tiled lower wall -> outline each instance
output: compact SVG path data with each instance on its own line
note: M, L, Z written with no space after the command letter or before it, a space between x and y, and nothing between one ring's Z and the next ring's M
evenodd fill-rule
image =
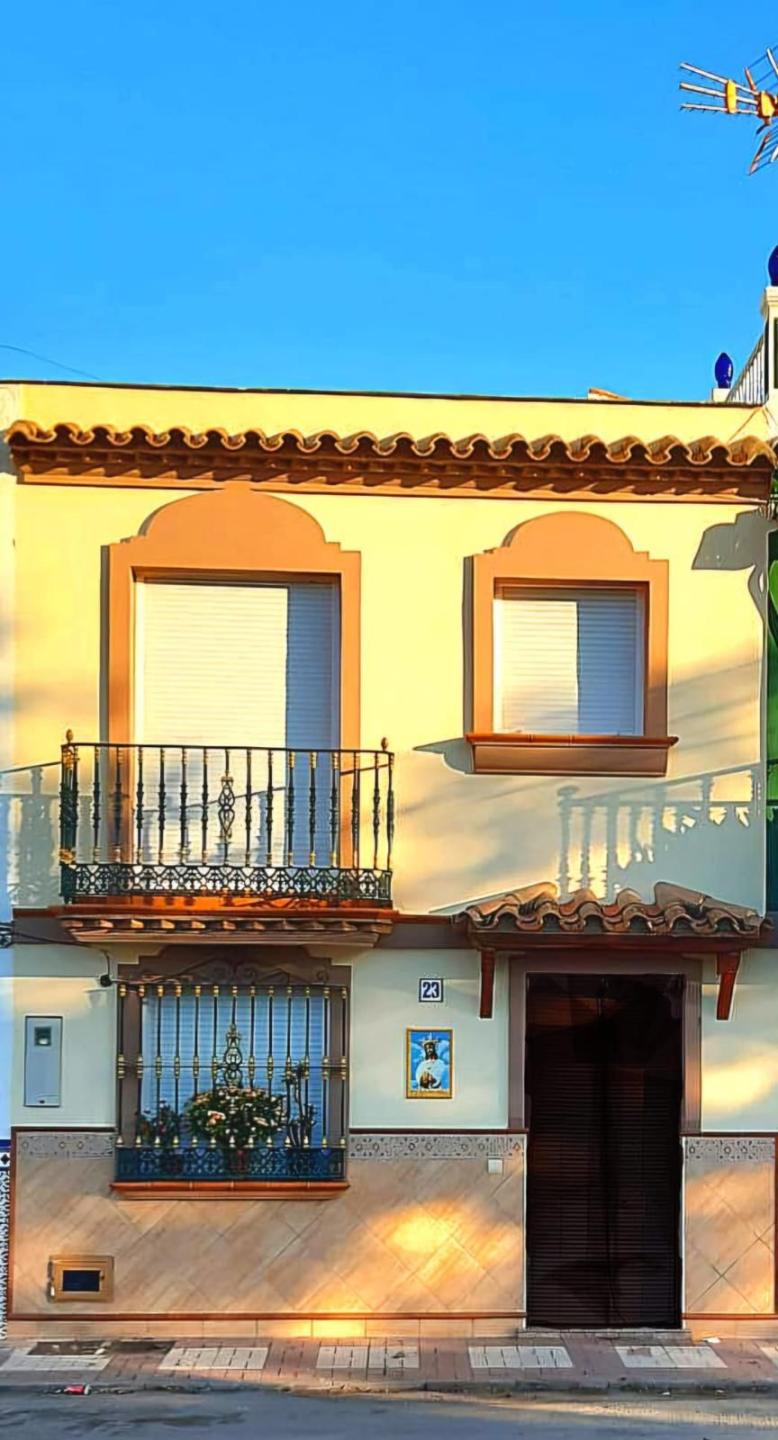
M315 1317L372 1316L381 1329L417 1333L415 1316L440 1316L426 1328L467 1330L467 1323L451 1316L473 1316L476 1333L509 1333L524 1308L524 1137L497 1135L364 1135L352 1137L348 1191L329 1202L256 1201L119 1200L112 1195L113 1141L106 1133L21 1132L17 1139L12 1257L12 1316L56 1316L57 1325L10 1321L11 1334L75 1332L66 1307L48 1302L45 1291L47 1259L59 1253L113 1254L117 1283L112 1306L78 1304L79 1315L127 1314L163 1327L168 1313L191 1317L191 1325L171 1322L172 1331L198 1333L197 1315L222 1315L221 1325L236 1331L231 1315L273 1316L276 1329L301 1331L303 1315L322 1333L338 1333L339 1321ZM693 1137L685 1140L684 1311L689 1316L742 1317L742 1322L775 1315L775 1141L770 1137ZM3 1275L4 1207L8 1202L9 1172L0 1153L0 1295ZM489 1174L489 1159L502 1165L502 1173ZM717 1318L716 1333L727 1327Z
M685 1143L685 1310L687 1314L754 1316L775 1313L775 1140L771 1137L701 1137L688 1138Z
M67 1317L67 1306L51 1304L45 1293L47 1262L55 1253L109 1254L115 1257L115 1294L113 1304L78 1304L78 1315L122 1314L143 1317L216 1315L333 1316L356 1315L515 1315L523 1310L524 1139L518 1135L373 1135L352 1137L348 1190L330 1201L246 1201L130 1200L112 1195L113 1147L109 1134L20 1133L16 1150L12 1315Z

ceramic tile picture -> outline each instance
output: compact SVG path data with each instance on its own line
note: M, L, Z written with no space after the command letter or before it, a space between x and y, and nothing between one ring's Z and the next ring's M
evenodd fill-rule
M451 1099L453 1091L453 1031L449 1029L409 1028L406 1034L406 1097L417 1099Z

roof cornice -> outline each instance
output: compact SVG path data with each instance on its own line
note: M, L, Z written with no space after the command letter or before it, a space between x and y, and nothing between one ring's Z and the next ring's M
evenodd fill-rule
M183 426L157 432L141 424L125 430L101 424L89 429L64 421L47 429L27 419L13 424L5 436L24 482L212 488L227 480L241 479L277 490L331 491L542 497L552 493L565 498L684 500L698 502L766 501L777 459L771 444L750 435L727 443L709 435L686 443L671 435L648 441L631 435L610 442L591 434L572 441L550 434L531 440L515 432L495 439L477 433L456 439L442 432L419 438L404 431L382 437L366 430L344 436L328 430L305 435L294 429L271 435L255 428L232 435L222 428L196 433Z

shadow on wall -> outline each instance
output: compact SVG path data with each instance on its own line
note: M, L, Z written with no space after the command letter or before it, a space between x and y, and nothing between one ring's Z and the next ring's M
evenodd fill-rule
M447 772L447 782L428 771L429 758L410 754L398 763L398 783L403 780L397 830L396 899L401 908L427 908L450 914L470 903L525 885L555 880L564 898L583 887L610 901L620 889L631 888L649 900L656 882L666 880L734 902L763 907L764 837L764 804L761 766L749 765L710 770L660 782L592 780L592 784L560 784L559 777L468 777Z
M760 615L764 618L766 605L767 567L767 527L764 515L756 511L747 511L738 515L733 523L713 524L703 533L693 564L693 569L727 571L748 570L748 591Z
M590 888L611 900L618 890L632 888L648 899L657 880L688 882L690 876L697 876L700 889L712 889L712 881L704 879L710 865L711 847L725 860L729 889L722 899L741 894L749 883L754 857L754 827L763 825L764 810L760 769L753 766L710 772L660 784L622 788L604 795L585 796L576 785L563 786L558 792L560 852L557 882L564 897L579 888Z
M13 907L44 906L59 903L59 789L60 761L56 760L39 765L0 772L0 893L6 892Z

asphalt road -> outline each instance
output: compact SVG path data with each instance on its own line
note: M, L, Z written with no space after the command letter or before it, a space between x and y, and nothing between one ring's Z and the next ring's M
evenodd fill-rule
M0 1395L0 1435L34 1435L36 1440L59 1440L63 1437L104 1437L108 1440L173 1440L178 1432L190 1440L294 1440L309 1436L314 1440L430 1440L590 1440L603 1436L645 1440L738 1440L750 1437L778 1435L778 1406L774 1400L575 1399L563 1397L492 1402L428 1398L400 1399L371 1396L327 1396L311 1398L264 1392L203 1394L134 1394L79 1397Z

